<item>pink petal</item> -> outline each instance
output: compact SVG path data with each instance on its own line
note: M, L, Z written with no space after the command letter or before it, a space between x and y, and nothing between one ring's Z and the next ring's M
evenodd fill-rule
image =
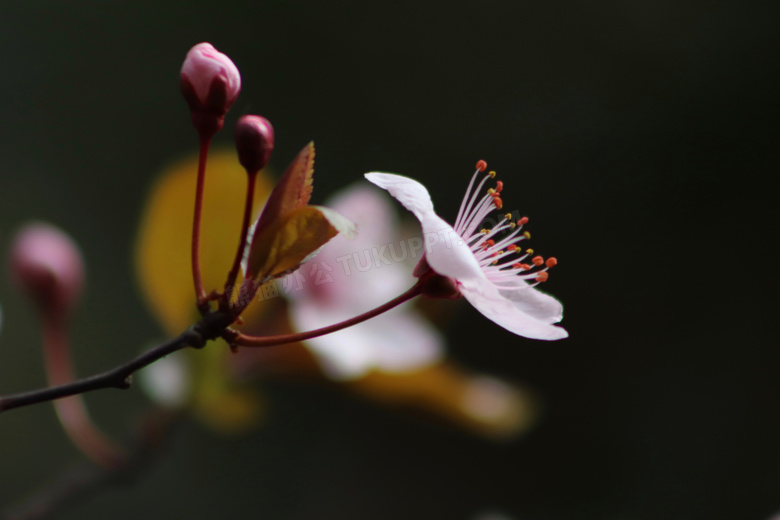
M531 339L552 340L562 339L568 337L567 330L538 319L523 311L511 301L501 295L492 283L486 281L470 280L459 281L459 287L464 297L481 313L489 319L511 332Z

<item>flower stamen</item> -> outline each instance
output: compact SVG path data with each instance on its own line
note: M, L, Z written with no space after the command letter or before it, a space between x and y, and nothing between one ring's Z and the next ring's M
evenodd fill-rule
M495 187L488 188L481 199L477 197L488 178L495 178L496 172L492 169L477 183L476 178L485 171L486 163L477 162L477 170L472 178L461 205L455 229L464 239L472 251L478 263L492 282L503 288L509 289L517 287L517 278L530 282L534 285L548 280L549 276L548 270L557 264L557 260L553 257L546 259L540 255L534 255L533 248L528 248L524 251L517 243L531 238L531 233L523 228L529 221L529 217L524 216L514 221L511 213L506 213L498 224L491 228L483 227L477 231L479 224L485 220L494 208L499 209L503 208L503 201L500 195L505 187L503 181L497 179ZM497 238L502 231L510 231L505 237Z

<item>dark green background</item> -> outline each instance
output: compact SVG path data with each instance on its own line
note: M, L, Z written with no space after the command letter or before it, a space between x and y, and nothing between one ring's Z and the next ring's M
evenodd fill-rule
M570 339L552 344L524 340L498 329L465 304L447 331L454 355L471 366L524 382L543 396L547 415L526 439L499 445L390 412L332 390L279 382L266 385L271 410L264 428L246 437L226 440L189 423L173 439L167 451L135 484L103 492L65 512L60 518L208 518L471 519L479 510L501 510L516 520L763 520L780 509L780 390L776 333L776 193L769 184L778 171L778 8L771 2L632 0L516 2L52 1L36 3L4 0L0 6L0 246L6 251L13 229L29 219L50 219L76 236L88 261L88 289L73 330L79 372L92 373L122 362L160 332L136 294L131 265L132 241L145 190L162 164L195 150L196 138L178 90L178 67L191 44L207 40L231 56L242 72L244 89L228 119L228 127L242 113L262 113L276 125L277 146L272 163L279 169L311 138L318 144L315 202L369 170L397 171L426 181L443 216L454 216L474 160L484 157L506 182L506 205L532 217L535 247L561 261L547 288L564 302ZM49 405L4 413L0 419L0 506L7 506L81 459L62 434ZM44 380L33 313L3 279L0 293L7 320L0 341L0 393L39 387ZM105 391L88 397L100 424L122 433L145 404L133 391Z

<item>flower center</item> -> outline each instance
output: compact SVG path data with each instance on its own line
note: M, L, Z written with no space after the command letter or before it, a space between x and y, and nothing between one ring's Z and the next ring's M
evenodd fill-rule
M481 227L491 213L504 207L501 195L504 186L502 181L498 180L495 186L483 191L487 181L496 177L496 171L487 171L487 162L479 160L463 200L454 227L455 231L466 241L487 277L499 288L516 288L519 279L534 286L547 280L549 276L548 270L557 264L557 259L553 257L546 258L535 254L532 248L523 249L516 244L531 238L530 232L522 230L529 220L526 216L515 221L511 213L506 213L492 229Z

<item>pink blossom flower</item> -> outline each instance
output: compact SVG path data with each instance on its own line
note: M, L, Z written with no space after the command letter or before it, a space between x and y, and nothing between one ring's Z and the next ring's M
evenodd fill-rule
M219 52L209 43L203 42L192 47L185 57L181 71L182 88L189 87L192 92L184 91L190 104L199 103L201 108L222 109L223 113L228 110L239 94L241 86L240 72L228 56ZM195 98L191 99L193 93Z
M495 176L494 172L485 173L486 163L480 161L463 200L454 226L450 225L435 213L430 194L422 184L409 178L394 174L373 172L365 175L369 181L386 190L418 218L421 224L426 246L425 260L434 272L450 279L457 291L487 318L513 333L533 339L554 340L568 337L566 330L553 324L562 320L562 305L554 298L533 287L548 278L547 270L557 263L554 257L545 260L540 256L533 256L533 250L522 251L517 244L531 236L521 229L528 219L524 217L515 223L509 213L492 229L483 229L482 225L486 218L503 204L499 195L503 187L501 180L483 196L478 196L488 180ZM418 268L417 276L424 275Z
M327 206L357 224L360 232L351 240L340 234L324 245L316 258L303 266L300 271L283 280L284 291L291 300L290 314L296 330L312 330L342 321L367 311L391 299L414 284L411 267L405 260L413 260L407 249L394 248L394 257L385 261L374 255L375 250L387 244L398 245L396 217L386 198L374 189L365 185L345 189L327 202ZM441 361L444 341L440 334L407 303L372 319L341 331L307 340L306 345L318 360L323 370L330 378L343 380L360 378L373 369L388 373L408 372ZM383 258L390 256L383 251Z
M34 301L45 312L64 317L71 312L80 296L84 278L83 262L77 244L66 234L54 226L43 223L31 223L22 228L17 234L12 245L10 261L10 270L15 283L31 296Z
M272 125L266 118L256 115L245 115L240 117L236 124L235 131L235 138L239 161L249 174L254 174L267 165L275 144L275 133Z

